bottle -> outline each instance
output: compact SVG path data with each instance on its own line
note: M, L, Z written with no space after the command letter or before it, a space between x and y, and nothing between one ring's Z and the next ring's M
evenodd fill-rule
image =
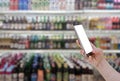
M0 77L1 79L0 78L1 81L5 81L5 72L8 66L7 57L3 57L1 60L0 69Z
M55 16L54 23L54 29L57 30L58 30L58 20L57 16Z
M54 62L53 57L50 57L49 60L50 60L51 70L51 76L50 81L56 81L57 77L56 79L57 67L55 61Z
M18 80L20 81L24 81L24 75L25 77L24 73L24 70L25 66L24 61L20 61L19 67Z
M47 30L50 30L51 24L49 15L47 18L46 27Z
M43 25L43 30L46 30L47 21L46 18L48 17L44 16L43 15L42 27Z
M81 81L81 70L80 66L76 65L75 68L75 80L77 81ZM92 81L91 79L90 81Z
M75 0L75 10L79 10L79 0Z
M35 30L39 30L39 18L40 17L36 16L35 28Z
M37 81L37 76L38 64L37 59L34 59L34 61L32 65L32 70L31 77L31 81Z
M31 24L32 30L35 30L35 20L33 16Z
M71 65L69 67L69 81L75 81L75 78L74 67L75 66Z
M13 70L12 77L12 81L18 81L18 70L19 68L18 64L20 63L16 63ZM18 62L18 61L17 60L17 62Z
M88 81L88 68L86 64L84 63L81 64L82 68L82 76L81 77L82 81Z
M57 23L58 21L58 30L62 30L62 25L61 16L58 16Z
M69 76L68 65L66 61L63 65L64 66L63 71L63 81L68 81Z
M23 29L23 21L21 15L19 18L19 28L18 26L19 30L21 30Z
M9 59L6 61L8 61L8 65L5 71L5 80L8 81L12 81L12 74L14 67L14 63L15 63L13 59L14 59L11 54L7 56L9 56Z
M57 62L57 81L62 81L62 64Z
M66 30L70 30L72 22L71 24L70 20L70 16L66 16Z
M50 81L51 72L50 74L50 72L51 70L49 62L47 56L45 56L44 59L44 63L45 75L45 79L46 81Z
M42 30L43 25L42 27L42 21L41 16L38 18L39 30Z
M24 71L24 81L31 81L31 74L32 66L31 68L32 64L31 65L32 61L31 58L32 60L32 56L30 56L32 55L28 56L28 58L26 58L25 66Z
M25 16L24 15L22 19L23 23L23 26L22 24L23 30L25 30L27 29L27 21Z
M2 19L5 17L0 17L0 29L3 29L6 24L4 23L8 23L5 21L9 19Z
M30 47L30 39L28 35L25 41L25 49L29 49Z
M62 30L66 30L66 25L65 16L61 16L61 20L62 26Z
M94 77L93 68L92 66L88 64L88 81L94 81Z
M10 10L14 10L14 0L10 0Z
M50 16L51 26L50 30L54 30L55 28L55 24L54 23L55 21L54 16Z
M38 77L37 81L44 81L44 71L43 62L43 58L41 58L39 59L38 68Z

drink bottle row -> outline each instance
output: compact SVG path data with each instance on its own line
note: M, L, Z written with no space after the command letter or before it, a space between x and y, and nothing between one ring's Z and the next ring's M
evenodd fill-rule
M17 35L5 34L1 34L0 37L0 49L77 49L78 47L76 44L76 37L73 35L66 35L62 34L54 35L48 36L50 35L25 35L27 36L23 35Z
M3 11L8 10L73 10L88 9L120 9L120 0L0 0L0 10L5 10Z
M91 37L89 38L92 43L95 44L96 47L99 47L103 49L109 49L107 50L111 49L115 49L113 50L118 49L120 49L120 37L118 36L119 37L115 36L108 36L110 37L106 36L101 36L103 37Z
M13 53L8 53L5 55L1 56L0 65L0 81L94 81L93 68L91 65L80 59L81 58L80 54L75 54L77 55L71 56L66 57L64 56L59 54L55 54L47 55L36 53L31 54L25 53L19 53L11 54Z
M93 17L89 18L85 17L81 17L80 15L66 16L60 15L56 15L58 16L1 16L0 19L0 30L57 30L55 31L60 30L72 30L75 28L72 26L81 24L86 28L84 29L99 30L97 29L102 30L116 30L120 29L120 17L115 16L109 17Z
M69 34L57 34L55 35L53 34L49 35L51 34L41 35L26 35L28 34L24 35L20 34L21 35L9 34L1 34L0 37L0 49L22 49L20 50L25 49L77 49L79 48L76 43L77 37L75 35ZM104 49L120 49L120 37L118 36L104 36L96 37L94 36L92 37L93 36L89 37L89 40L94 44L96 45L94 46Z
M103 30L116 30L120 29L120 17L94 17L90 19L89 22L89 29L96 30L96 29Z
M73 29L73 25L77 25L82 23L81 21L82 17L81 19L79 15L67 16L59 15L57 16L1 16L0 21L1 25L0 23L0 29L3 30L1 29L6 30L71 30ZM84 21L83 25L85 23Z

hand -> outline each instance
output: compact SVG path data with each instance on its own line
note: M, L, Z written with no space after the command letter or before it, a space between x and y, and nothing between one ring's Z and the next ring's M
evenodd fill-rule
M102 49L98 48L97 48L91 43L93 49L92 53L94 54L89 56L85 58L87 59L86 60L92 64L92 65L96 67L100 65L98 64L102 63L100 62L105 59L103 55L103 53ZM80 51L80 53L84 56L85 56L85 52L82 48ZM76 40L77 45L81 48L81 46L78 40Z

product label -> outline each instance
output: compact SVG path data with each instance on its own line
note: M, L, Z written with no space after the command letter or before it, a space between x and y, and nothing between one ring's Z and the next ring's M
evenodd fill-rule
M63 75L63 81L68 81L68 72L65 72Z
M17 81L17 73L13 73L15 74L12 74L12 81Z
M24 75L24 81L29 81L29 78L27 74L25 77ZM32 80L31 79L31 81L32 81ZM36 79L36 81L37 81L37 80Z
M94 75L88 75L88 81L94 81Z
M55 74L51 74L51 78L50 81L56 81L56 75Z
M10 74L6 74L5 77L6 80L4 81L12 81L12 75Z
M74 74L70 74L69 77L69 81L75 81L75 75ZM84 81L84 80L83 79L83 81Z
M42 70L38 70L38 81L44 81L44 77L43 72Z
M61 72L58 72L57 75L57 81L62 81L62 76Z
M24 73L19 73L18 78L19 76L19 81L24 81Z
M31 81L37 81L37 74L32 74L31 79Z
M76 80L74 81L82 81L81 78L81 76L80 75L76 75ZM90 79L90 81L91 81L91 80Z
M47 81L50 81L50 74L51 73L47 72L46 77Z
M83 81L88 81L88 75L83 74L81 78L82 80Z

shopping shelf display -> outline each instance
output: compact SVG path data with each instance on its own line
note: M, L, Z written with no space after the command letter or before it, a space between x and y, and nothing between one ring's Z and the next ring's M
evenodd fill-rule
M82 24L85 29L90 41L97 47L102 48L104 53L105 57L110 64L116 71L120 72L120 35L119 37L120 31L120 19L119 15L120 11L119 12L120 6L120 0L0 0L0 57L0 81L99 81L100 76L96 76L98 72L95 73L95 69L89 64L88 64L80 54L80 49L76 43L77 37L74 31L73 25ZM105 80L100 80L103 81Z
M27 15L29 16L24 15L20 16L12 16L8 15L0 17L0 30L36 30L36 31L40 30L44 31L42 30L48 30L52 31L54 30L58 31L59 29L59 31L66 30L71 30L75 29L72 27L75 25L81 24L83 25L85 29L96 30L120 30L120 17L118 16L104 16L88 17L82 16L78 14L74 15L62 15L50 16L52 15L48 16L43 15L41 16L31 16Z
M0 10L74 10L89 9L120 9L120 1L118 0L0 0Z
M13 53L9 53L5 52L7 53L0 53L1 54L0 59L0 79L1 81L5 81L9 80L14 81L20 80L21 81L72 81L70 80L75 81L97 81L94 79L98 77L95 77L94 70L93 66L92 66L85 61L84 61L82 56L78 53L70 53L65 55L58 52L58 53L25 53L19 52ZM112 67L116 69L116 71L120 72L120 60L119 62L116 60L119 60L119 54L106 54L105 56L108 61L111 65Z
M84 61L79 59L82 57L78 54L77 54L73 56L62 56L58 53L53 54L49 55L46 55L38 53L30 53L32 54L26 53L17 53L11 54L13 53L9 53L6 55L1 56L0 67L0 79L1 81L5 81L9 80L14 81L20 80L21 81L69 81L73 80L82 81L93 81L93 67Z

